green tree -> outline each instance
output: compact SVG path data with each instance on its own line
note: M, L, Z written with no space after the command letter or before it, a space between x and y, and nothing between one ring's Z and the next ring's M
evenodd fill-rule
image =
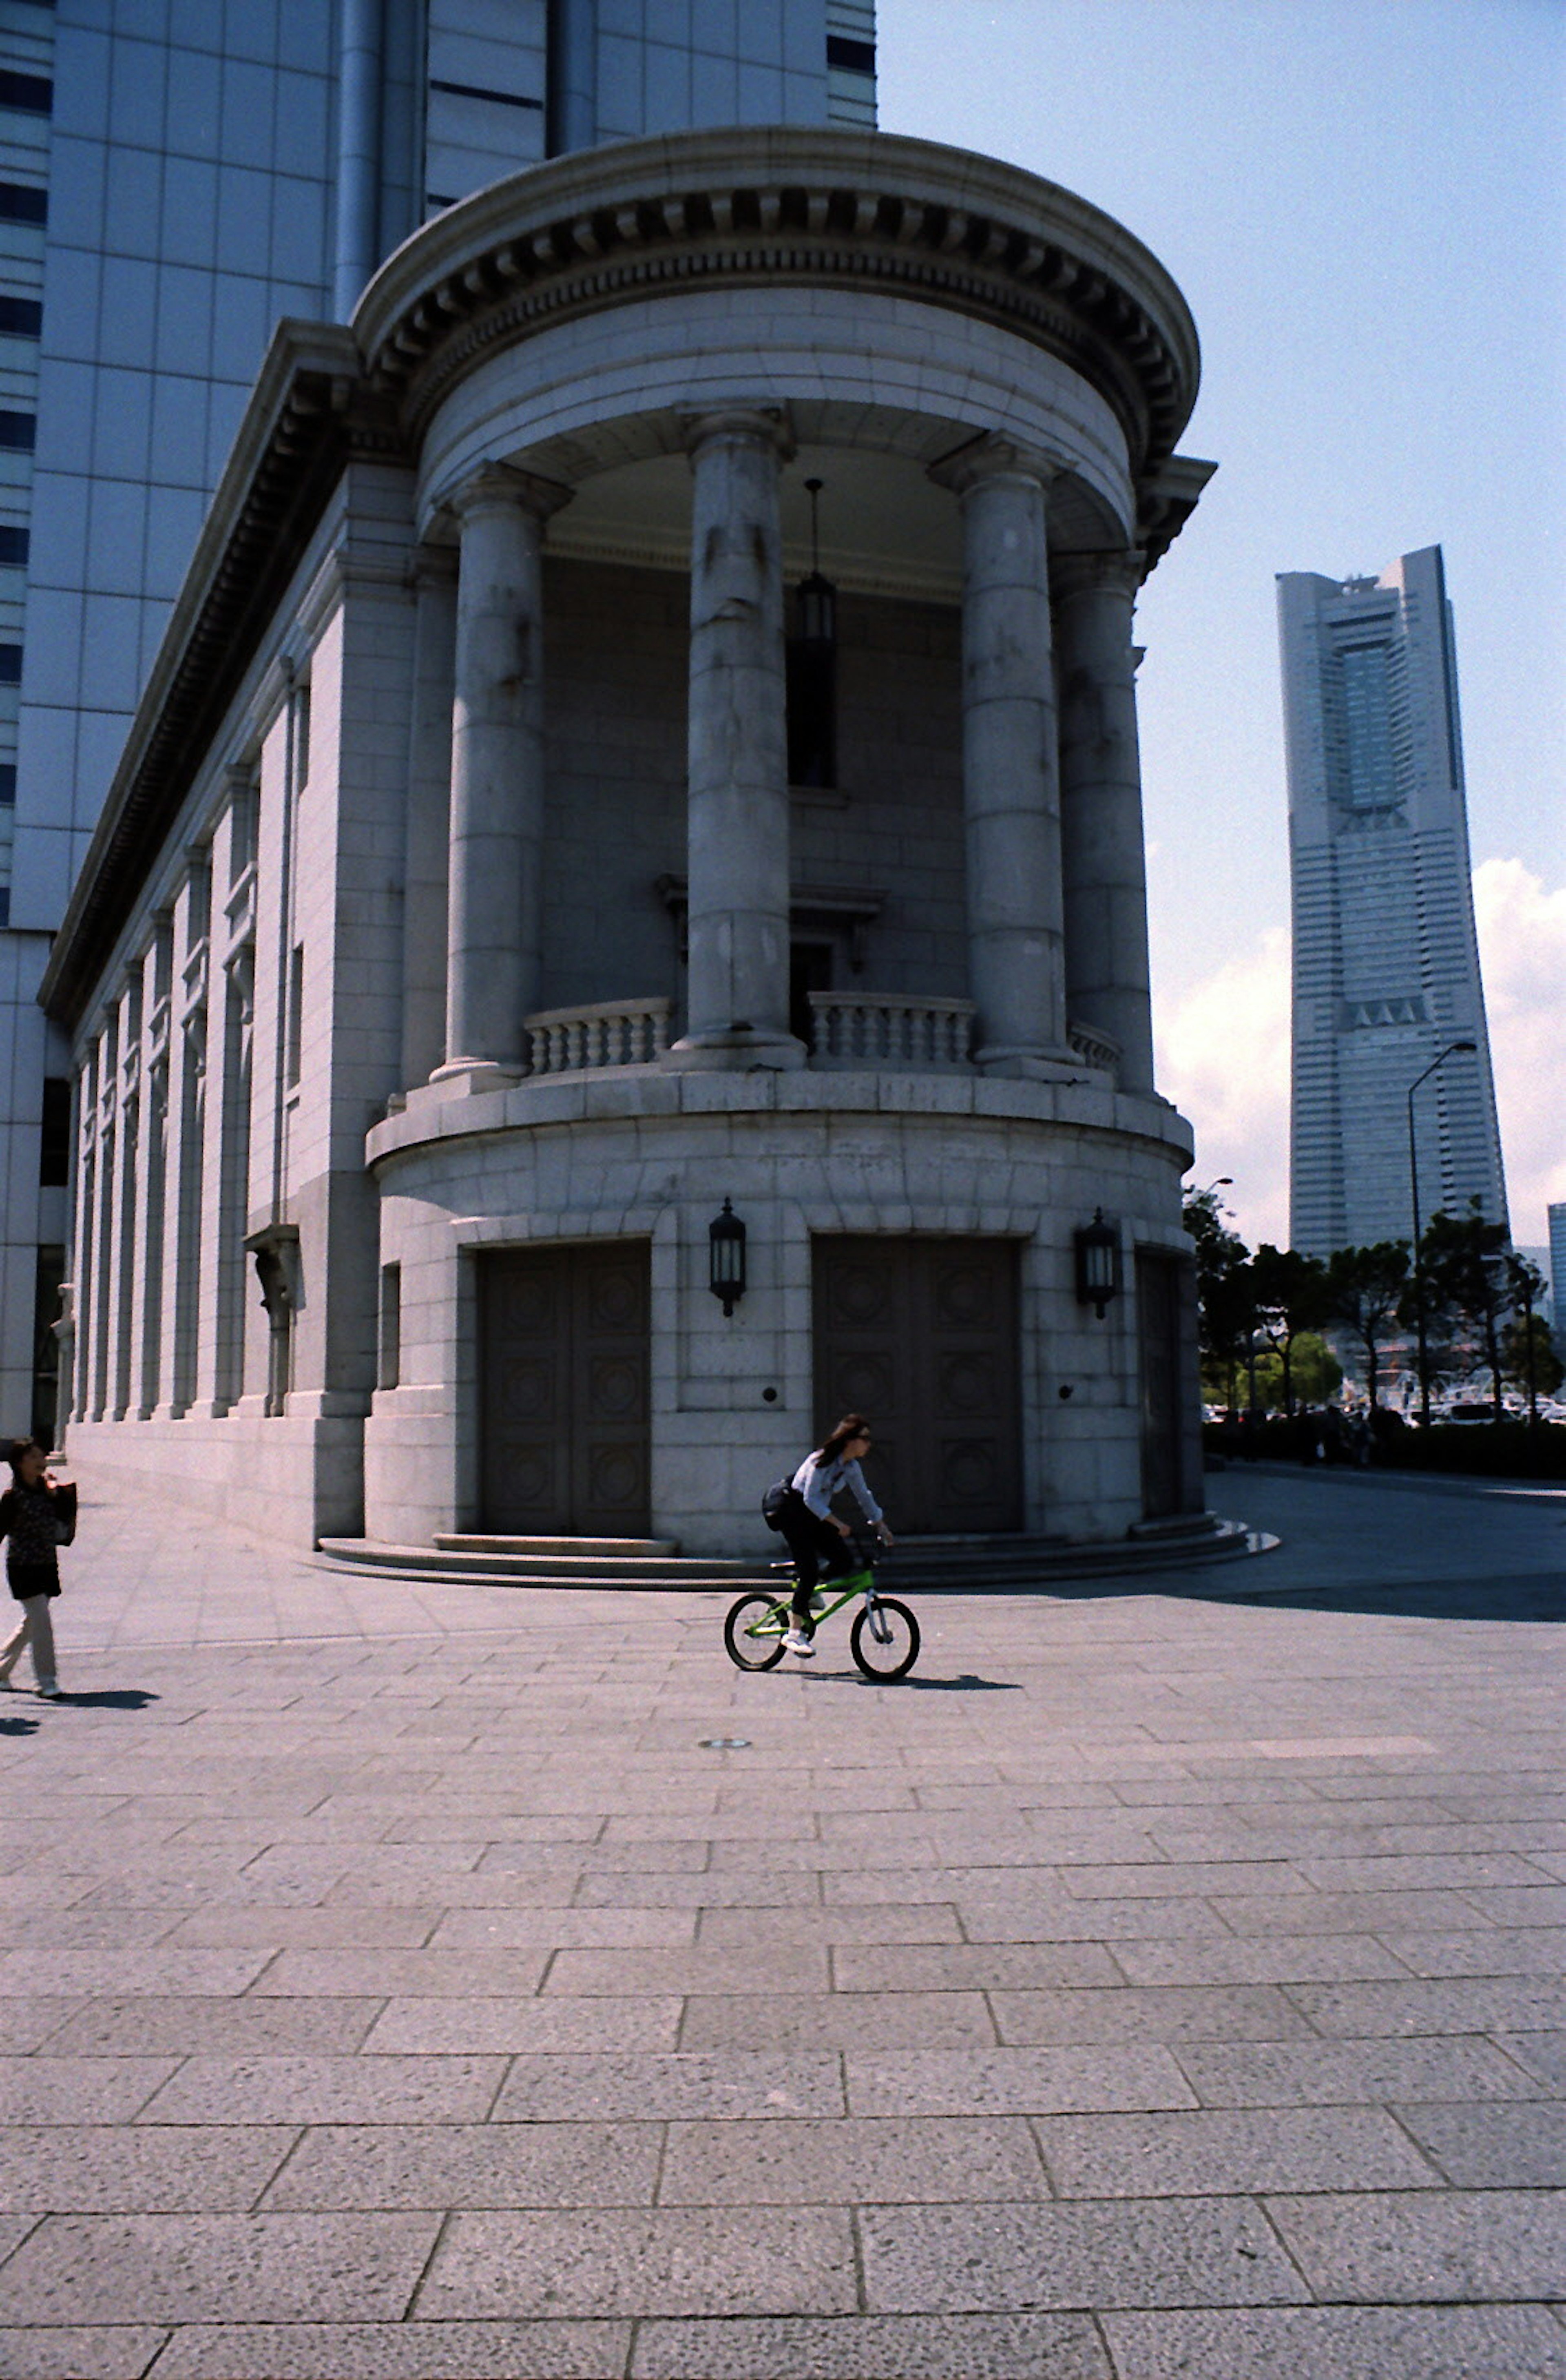
M1566 1378L1566 1371L1553 1345L1549 1330L1536 1309L1546 1287L1544 1275L1530 1259L1512 1249L1504 1258L1514 1318L1501 1336L1502 1361L1507 1377L1528 1395L1530 1425L1537 1427L1537 1394L1554 1395Z
M1293 1414L1293 1353L1296 1341L1325 1320L1325 1268L1318 1259L1264 1243L1256 1248L1250 1266L1256 1324L1280 1363L1283 1411Z
M1224 1223L1215 1187L1185 1196L1183 1213L1184 1225L1195 1243L1203 1372L1208 1381L1222 1387L1225 1401L1232 1408L1236 1402L1235 1375L1256 1318L1249 1254L1244 1240Z
M1290 1374L1293 1397L1307 1406L1325 1405L1342 1383L1342 1366L1319 1333L1301 1330L1293 1335L1291 1352ZM1269 1354L1257 1362L1257 1383L1262 1403L1269 1408L1285 1408L1282 1361L1279 1355Z
M1500 1335L1516 1304L1508 1267L1509 1236L1505 1224L1487 1221L1479 1197L1475 1196L1465 1214L1455 1217L1442 1210L1432 1216L1420 1241L1420 1264L1427 1296L1437 1310L1466 1326L1482 1344L1491 1378L1495 1415L1500 1416L1503 1366Z
M1400 1240L1337 1250L1327 1262L1324 1288L1325 1317L1341 1324L1360 1342L1366 1352L1368 1398L1373 1410L1378 1405L1379 1355L1393 1332L1409 1278L1409 1243Z

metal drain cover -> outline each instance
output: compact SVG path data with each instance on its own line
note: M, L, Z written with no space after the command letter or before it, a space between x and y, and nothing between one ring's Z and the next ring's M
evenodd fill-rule
M750 1740L734 1737L718 1737L699 1740L698 1748L718 1750L751 1748Z

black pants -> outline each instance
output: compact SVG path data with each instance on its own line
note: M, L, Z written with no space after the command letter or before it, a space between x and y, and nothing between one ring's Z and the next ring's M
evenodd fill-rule
M809 1603L819 1578L839 1575L852 1566L855 1557L850 1544L832 1523L811 1512L801 1494L792 1493L781 1515L781 1530L796 1566L797 1581L791 1606L791 1619L807 1636L814 1633Z

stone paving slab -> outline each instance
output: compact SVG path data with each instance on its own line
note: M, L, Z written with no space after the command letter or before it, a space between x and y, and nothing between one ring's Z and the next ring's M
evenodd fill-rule
M568 2212L455 2214L450 2219L419 2293L419 2319L524 2314L544 2307L563 2316L696 2314L716 2301L735 2313L852 2313L858 2305L856 2262L852 2225L845 2208L792 2206L783 2234L757 2222L751 2213L705 2207L621 2211L580 2207Z
M1351 2194L1272 2197L1268 2201L1270 2216L1316 2295L1324 2300L1454 2301L1559 2297L1566 2269L1566 2191L1463 2192L1452 2191L1431 2197Z
M153 2366L158 2380L624 2380L633 2329L628 2321L552 2320L425 2322L400 2325L382 2323L217 2324L187 2325L176 2332ZM46 2380L67 2380L67 2374L49 2374Z
M646 2321L637 2325L630 2369L631 2380L1112 2380L1111 2362L1095 2322L1079 2314L1019 2313L904 2317L871 2314L844 2319Z
M1274 2374L1305 2374L1312 2380L1566 2380L1566 2332L1538 2307L1497 2305L1385 2310L1343 2307L1232 2312L1184 2311L1149 2314L1110 2313L1102 2323L1118 2380L1269 2380Z
M78 2323L85 2303L111 2309L122 2323L199 2321L220 2306L233 2318L397 2320L406 2310L439 2230L438 2218L426 2215L185 2215L54 2216L40 2223L0 2271L6 2320L16 2324Z
M316 2125L306 2131L283 2169L270 2176L262 2203L268 2209L493 2209L651 2204L660 2176L663 2132L655 2123L501 2121L461 2125Z
M867 1688L830 1642L812 1669L741 1677L721 1654L722 1595L639 1597L336 1578L223 1530L89 1494L57 1619L68 1702L6 1697L0 1747L13 1783L0 1840L0 2374L36 2380L1566 2380L1559 2298L1566 2267L1566 1880L1560 1512L1484 1498L1333 1497L1310 1477L1258 1480L1256 1521L1290 1539L1265 1567L995 1598L925 1597L921 1664L906 1689Z
M1247 2305L1307 2301L1311 2294L1257 2204L1240 2198L867 2209L860 2216L867 2306L872 2313L950 2312L1205 2304Z

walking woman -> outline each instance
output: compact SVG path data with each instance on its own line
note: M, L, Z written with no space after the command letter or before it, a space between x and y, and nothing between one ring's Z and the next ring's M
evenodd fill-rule
M795 1474L776 1522L796 1564L796 1584L791 1608L791 1626L784 1639L785 1648L802 1658L814 1656L812 1602L818 1577L841 1574L853 1561L850 1525L832 1513L832 1500L844 1491L851 1493L883 1545L890 1547L895 1540L862 1474L861 1462L872 1442L869 1426L863 1415L850 1413L840 1420L822 1446L807 1456Z
M30 1645L38 1694L45 1701L60 1701L50 1603L60 1592L57 1548L74 1537L78 1491L70 1482L56 1482L47 1470L46 1451L33 1439L18 1439L7 1451L13 1483L0 1497L0 1536L6 1538L6 1576L11 1595L21 1607L20 1621L0 1650L0 1686L7 1685L23 1648Z

